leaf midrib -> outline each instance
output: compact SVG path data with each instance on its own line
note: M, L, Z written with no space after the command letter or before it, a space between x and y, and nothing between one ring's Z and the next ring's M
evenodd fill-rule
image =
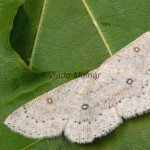
M99 25L98 24L91 10L90 9L90 8L87 3L86 0L82 0L83 4L85 7L94 25L98 32L98 33L102 40L110 56L112 56L112 52L107 41L104 36Z
M29 67L30 69L32 67L32 63L35 51L37 42L41 28L43 19L45 12L47 1L48 0L44 0L43 5L43 6L40 18L38 27L35 39L32 52Z
M111 50L109 45L102 32L100 27L97 22L91 10L90 9L90 8L87 3L86 0L82 0L82 2L88 13L96 29L104 44L110 56L112 56L112 50ZM38 27L36 35L35 40L33 47L33 48L30 61L29 68L33 67L32 66L33 59L35 52L37 42L41 28L44 14L45 14L46 4L47 4L47 0L44 0L43 4L43 8L41 14Z
M86 0L82 0L82 2L88 13L96 29L104 44L111 58L112 54L113 55L108 43L103 34L100 27L97 22L94 16L87 3ZM31 58L31 60L29 66L31 69L34 54L35 52L36 45L38 38L40 32L43 19L43 17L45 13L45 11L47 0L44 0L42 12L41 14L38 28L35 40L32 53ZM22 150L26 150L31 147L43 140L44 139L39 139L33 142L29 145L22 149Z
M42 141L44 138L40 139L39 139L33 142L24 148L20 150L26 150L31 147L37 143Z

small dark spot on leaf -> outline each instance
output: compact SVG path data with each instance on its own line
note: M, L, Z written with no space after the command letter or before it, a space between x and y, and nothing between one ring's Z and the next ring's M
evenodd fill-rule
M112 25L110 23L106 22L101 22L102 25L106 27L110 27Z

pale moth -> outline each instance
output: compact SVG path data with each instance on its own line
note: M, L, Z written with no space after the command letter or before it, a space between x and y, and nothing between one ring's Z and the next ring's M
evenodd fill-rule
M8 116L4 123L14 131L30 138L34 138L55 137L59 135L63 132L66 137L72 142L81 143L87 143L91 142L96 138L101 137L109 133L121 124L124 119L131 118L137 115L139 115L150 110L150 36L150 32L146 32L146 33L122 49L112 57L107 60L98 68L90 72L93 73L98 73L101 75L95 80L92 78L78 78L60 86L55 89L44 94L34 99L21 107Z

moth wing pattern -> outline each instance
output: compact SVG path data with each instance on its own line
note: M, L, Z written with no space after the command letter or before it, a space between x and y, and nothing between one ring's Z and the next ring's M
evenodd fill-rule
M81 143L87 143L92 142L95 138L104 136L116 128L120 124L122 123L122 118L130 118L142 114L150 109L150 75L150 32L147 32L125 47L112 57L107 60L98 68L89 72L91 73L101 74L99 79L87 79L77 78L57 88L34 99L21 107L7 117L5 124L13 130L31 138L52 137L60 135L64 131L65 136L72 142Z
M105 76L107 79L105 81L110 84L107 87L110 92L111 89L113 94L112 97L114 97L116 105L116 109L120 112L119 115L126 119L129 118L135 117L135 116L143 114L144 112L148 112L150 109L150 77L149 75L139 74L121 74L118 76L112 74L112 75Z
M103 71L113 73L127 73L144 74L150 74L150 36L150 31L147 32L132 42L123 48L113 56L108 59L99 67L99 71Z
M60 135L63 131L72 111L72 109L76 106L77 102L77 98L81 90L80 87L84 87L84 80L81 80L81 78L77 78L77 79L65 84L60 86L60 87L46 93L36 98L22 106L11 114L7 118L4 123L6 125L12 129L12 130L31 138L54 137ZM74 83L78 82L78 84Z
M114 104L115 99L114 101L112 98L110 99L108 91L106 92L107 89L105 88L106 84L104 83L98 82L93 80L88 86L82 96L82 101L79 101L79 102L75 110L72 114L66 126L65 131L65 136L73 142L80 143L88 143L92 142L95 138L101 137L109 133L113 130L120 124L122 123L122 119L118 114L116 110L116 108Z

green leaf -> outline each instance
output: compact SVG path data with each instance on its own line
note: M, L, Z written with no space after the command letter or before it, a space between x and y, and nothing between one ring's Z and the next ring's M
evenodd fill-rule
M150 121L149 115L144 115L126 121L118 128L113 132L101 139L99 138L90 144L80 145L71 143L62 135L56 138L48 139L42 139L38 140L28 139L17 133L10 131L3 123L5 119L11 112L15 110L23 104L43 93L50 90L63 83L71 79L53 79L49 77L49 72L45 71L63 71L72 72L85 70L86 71L98 67L105 59L109 57L109 54L114 53L150 28L150 11L149 7L150 2L147 0L140 1L120 0L67 0L47 0L43 1L31 0L27 0L24 4L24 0L0 0L0 86L0 143L0 149L5 150L23 150L27 149L36 150L118 150L128 150L132 149L141 150L146 150L150 149L149 141L150 135L149 127ZM25 63L26 62L34 70L47 73L33 73ZM9 43L10 31L11 33L11 38L10 39L12 47L16 50L16 52L11 48ZM13 24L13 20L16 14L17 15ZM13 25L13 30L11 31L12 25Z
M107 58L108 52L92 22L81 0L74 1L74 0L69 1L63 0L45 0L43 6L36 36L31 57L30 62L30 68L36 71L43 72L54 70L52 71L64 71L71 72L84 70L96 68L100 63L100 57L102 61Z
M10 42L13 49L16 50L16 51L26 63L28 65L29 65L30 59L32 52L33 47L37 31L39 21L44 1L43 0L36 2L33 0L27 0L23 5L19 7L17 14L15 17L14 22L13 29L10 36ZM33 13L34 12L36 13Z
M85 6L87 5L94 18L97 22L99 27L109 46L112 52L113 53L114 53L123 47L142 34L150 29L150 24L149 20L150 18L149 11L150 1L146 0L138 0L134 1L126 0L111 0L113 1L108 0L104 1L105 0L81 0L85 2Z
M113 53L120 49L138 36L149 29L149 16L146 14L149 10L149 2L147 0L134 2L128 1L111 1L93 0L95 1L87 0L88 1L83 0L84 3L80 0L75 1L71 0L66 2L66 0L58 1L60 0L45 0L44 2L37 33L33 48L30 64L30 68L36 71L64 71L71 72L89 69L94 69L92 68L98 67L99 57L107 59L104 56L109 53ZM97 20L97 25L93 23Z

